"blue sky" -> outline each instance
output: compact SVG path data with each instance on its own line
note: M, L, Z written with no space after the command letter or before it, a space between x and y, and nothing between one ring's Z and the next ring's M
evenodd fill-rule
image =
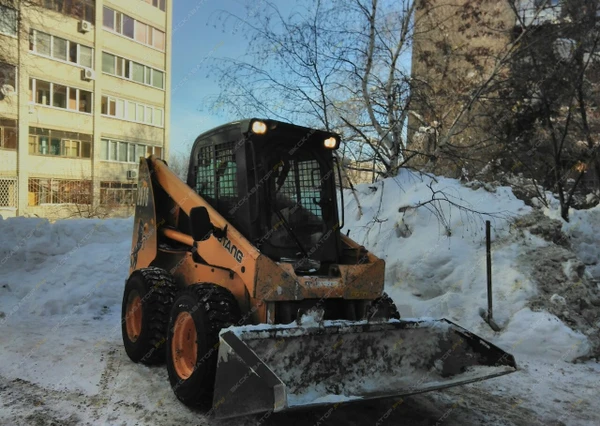
M219 57L238 57L244 54L247 43L242 33L242 28L231 20L224 26L221 11L226 11L245 18L248 13L247 4L251 13L259 13L263 2L259 0L252 1L244 0L176 0L173 7L172 71L171 76L172 89L171 100L171 130L170 134L171 150L185 153L195 138L204 131L237 118L218 111L211 111L207 102L207 97L218 93L218 83L210 73L210 60ZM280 0L273 2L284 7L291 3Z

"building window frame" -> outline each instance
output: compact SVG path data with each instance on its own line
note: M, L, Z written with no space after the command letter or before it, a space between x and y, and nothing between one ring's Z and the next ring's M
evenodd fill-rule
M129 142L111 138L103 137L101 138L100 153L100 161L124 164L138 164L140 156L146 157L150 155L162 156L163 148L162 146L152 145L145 143ZM125 152L128 159L124 160L120 159L120 146L125 143L127 146ZM136 147L132 150L132 146Z
M107 94L102 94L102 104L101 115L105 117L118 119L131 122L149 125L160 128L164 128L164 108L146 104L131 100L120 98ZM144 117L137 117L138 106L144 107ZM157 110L160 111L160 124L155 123L155 118L157 114ZM150 109L150 114L151 123L146 122L148 111ZM131 109L132 107L135 112L135 117L129 117ZM111 107L114 103L114 108L115 114L111 114Z
M34 155L60 158L79 159L88 160L92 158L92 149L93 139L92 135L62 131L44 128L30 127L29 132L28 151L29 155ZM77 155L71 155L75 147Z
M18 93L18 67L12 64L5 62L0 62L0 89L3 85L8 84L12 86L15 92L14 93Z
M16 150L18 145L18 120L14 119L0 118L0 149L9 150Z
M134 60L128 59L107 51L102 51L102 62L103 60L102 69L102 73L109 75L160 90L165 91L166 79L166 75L165 71ZM133 79L133 71L134 65L143 66L144 82ZM105 56L113 56L113 64L111 69L114 69L114 73L107 71L104 67ZM155 72L162 74L162 87L156 86L154 84L154 79ZM120 69L123 73L118 73ZM119 62L121 62L120 68L119 66Z
M131 206L135 205L137 187L137 183L112 181L100 181L100 205L109 206Z
M124 13L106 6L103 6L103 20L102 25L104 30L114 34L125 38L134 42L148 47L161 52L165 52L166 48L166 33L163 31L151 25L138 20ZM145 42L137 40L136 36L139 32L135 29L138 25L142 25L146 26L146 38ZM126 28L126 21L128 19L133 22L131 37L125 34ZM155 35L155 31L162 34L162 47L158 44ZM112 11L112 18L110 24L105 20L105 16L110 16Z
M18 27L19 13L18 9L3 5L0 5L0 34L2 34L10 37L17 38L18 31ZM10 32L4 29L10 26ZM13 14L15 16L9 16L9 14Z
M48 108L89 115L93 115L93 92L89 90L69 86L59 83L48 82L48 81L31 77L29 86L31 91L29 99L30 104L41 106ZM65 108L54 106L54 86L62 86L66 88L66 106ZM38 82L47 83L49 87L48 103L40 103L37 96ZM89 101L84 105L89 106L89 111L81 110L81 103L82 99L81 94L82 91L87 93L89 96ZM75 91L76 96L75 101L76 108L71 108L71 91Z
M96 7L95 0L72 0L68 1L60 0L46 0L40 1L40 5L45 8L54 12L80 20L84 20L93 24L95 23ZM80 7L76 8L78 4Z
M32 28L30 31L30 38L29 49L30 53L39 56L63 63L86 69L94 69L94 48L89 46L66 39ZM58 58L54 56L54 39L61 39L66 41L67 45L67 59L65 60ZM37 34L43 34L50 37L49 46L50 51L48 55L38 51L38 39ZM81 47L91 49L91 66L81 64ZM70 56L72 45L76 45L76 62L70 61Z
M160 10L164 12L166 11L166 0L141 0L141 1L159 9Z
M93 181L84 179L68 179L36 177L30 177L28 180L28 205L33 206L75 204L88 205L92 204L93 192Z

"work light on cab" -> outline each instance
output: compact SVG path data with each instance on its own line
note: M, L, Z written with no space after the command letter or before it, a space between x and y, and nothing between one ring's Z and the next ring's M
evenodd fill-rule
M251 128L253 133L261 135L266 133L267 129L267 124L261 121L254 121Z
M335 149L337 146L338 142L336 138L332 136L324 140L324 147L330 149Z

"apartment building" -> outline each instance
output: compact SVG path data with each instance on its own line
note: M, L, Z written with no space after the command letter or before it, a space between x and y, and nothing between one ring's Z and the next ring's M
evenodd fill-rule
M522 26L535 26L558 21L561 11L560 0L517 0L513 8L508 0L491 1L455 0L420 0L416 7L412 60L413 97L408 125L409 148L429 154L435 153L441 142L440 132L448 138L447 142L457 148L452 152L458 156L471 147L478 147L467 152L469 156L484 159L494 152L494 142L490 136L488 122L494 104L485 98L494 99L493 84L486 86L492 92L471 102L471 97L495 74L500 79L510 74L511 70L505 66L495 69ZM446 169L437 157L436 167L442 167L442 171L451 174L458 165L457 175L462 173L464 165L452 157ZM417 166L427 163L431 157L419 156L410 163ZM475 162L473 166L481 168L482 164Z
M33 215L52 218L95 215L99 212L122 215L130 214L134 205L139 157L153 154L167 159L169 130L172 12L172 0L40 0L35 2L0 3L0 216Z

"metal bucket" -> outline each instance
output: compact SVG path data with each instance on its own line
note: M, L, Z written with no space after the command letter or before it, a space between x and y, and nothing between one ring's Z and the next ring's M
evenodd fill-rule
M232 327L221 332L213 404L214 417L224 418L270 411L277 412L292 408L384 397L409 395L473 382L514 372L517 368L513 356L448 320L391 320L387 322L373 322L325 321L321 323Z

